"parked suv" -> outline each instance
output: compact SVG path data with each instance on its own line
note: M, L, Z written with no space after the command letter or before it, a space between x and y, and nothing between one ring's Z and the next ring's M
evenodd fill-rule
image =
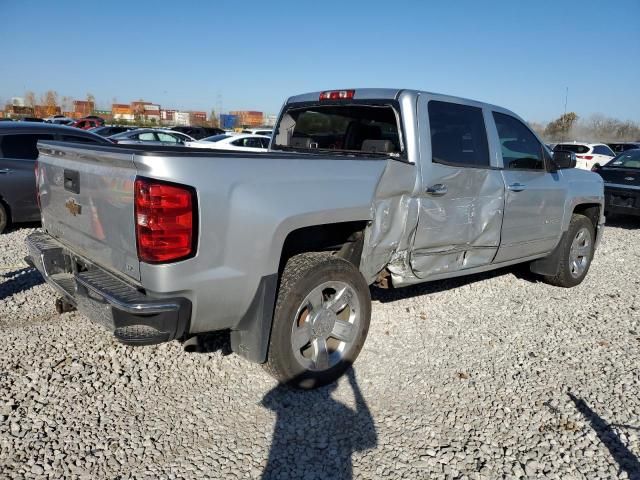
M586 170L592 170L607 163L616 155L607 144L595 144L574 142L572 143L562 143L558 144L554 147L554 151L569 151L575 153L577 162L575 167Z
M34 168L38 156L37 141L42 140L51 140L98 145L110 145L108 141L97 135L69 127L43 123L3 122L0 126L0 233L11 223L34 221L40 220L40 214L37 202Z
M636 149L640 149L640 142L619 142L617 143L608 143L608 146L617 154L621 153L628 150Z

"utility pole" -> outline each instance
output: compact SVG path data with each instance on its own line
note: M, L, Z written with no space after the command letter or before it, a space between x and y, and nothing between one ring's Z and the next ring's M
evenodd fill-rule
M220 116L222 113L223 102L222 95L219 90L217 95L216 102L216 109L218 117L218 125L221 129L222 128L221 123L221 118Z
M564 114L563 115L563 120L567 121L566 120L567 109L568 97L568 93L569 89L567 85L565 93ZM561 141L563 142L565 141L564 134L564 128L563 131Z

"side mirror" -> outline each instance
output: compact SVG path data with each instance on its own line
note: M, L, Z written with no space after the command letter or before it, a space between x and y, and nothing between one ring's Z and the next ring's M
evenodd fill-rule
M564 169L575 168L577 163L576 159L576 155L574 152L562 150L558 150L553 152L553 162L557 169Z

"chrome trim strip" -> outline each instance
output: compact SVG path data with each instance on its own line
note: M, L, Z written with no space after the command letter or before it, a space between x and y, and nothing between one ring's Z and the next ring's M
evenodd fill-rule
M640 186L633 185L629 185L612 183L604 182L604 186L607 187L623 189L634 190L640 190Z

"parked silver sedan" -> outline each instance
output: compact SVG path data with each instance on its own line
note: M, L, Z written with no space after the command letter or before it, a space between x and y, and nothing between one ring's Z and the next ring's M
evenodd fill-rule
M196 141L191 137L183 133L161 129L141 128L124 132L108 137L112 141L119 144L143 144L147 145L178 146L184 145L187 142Z

